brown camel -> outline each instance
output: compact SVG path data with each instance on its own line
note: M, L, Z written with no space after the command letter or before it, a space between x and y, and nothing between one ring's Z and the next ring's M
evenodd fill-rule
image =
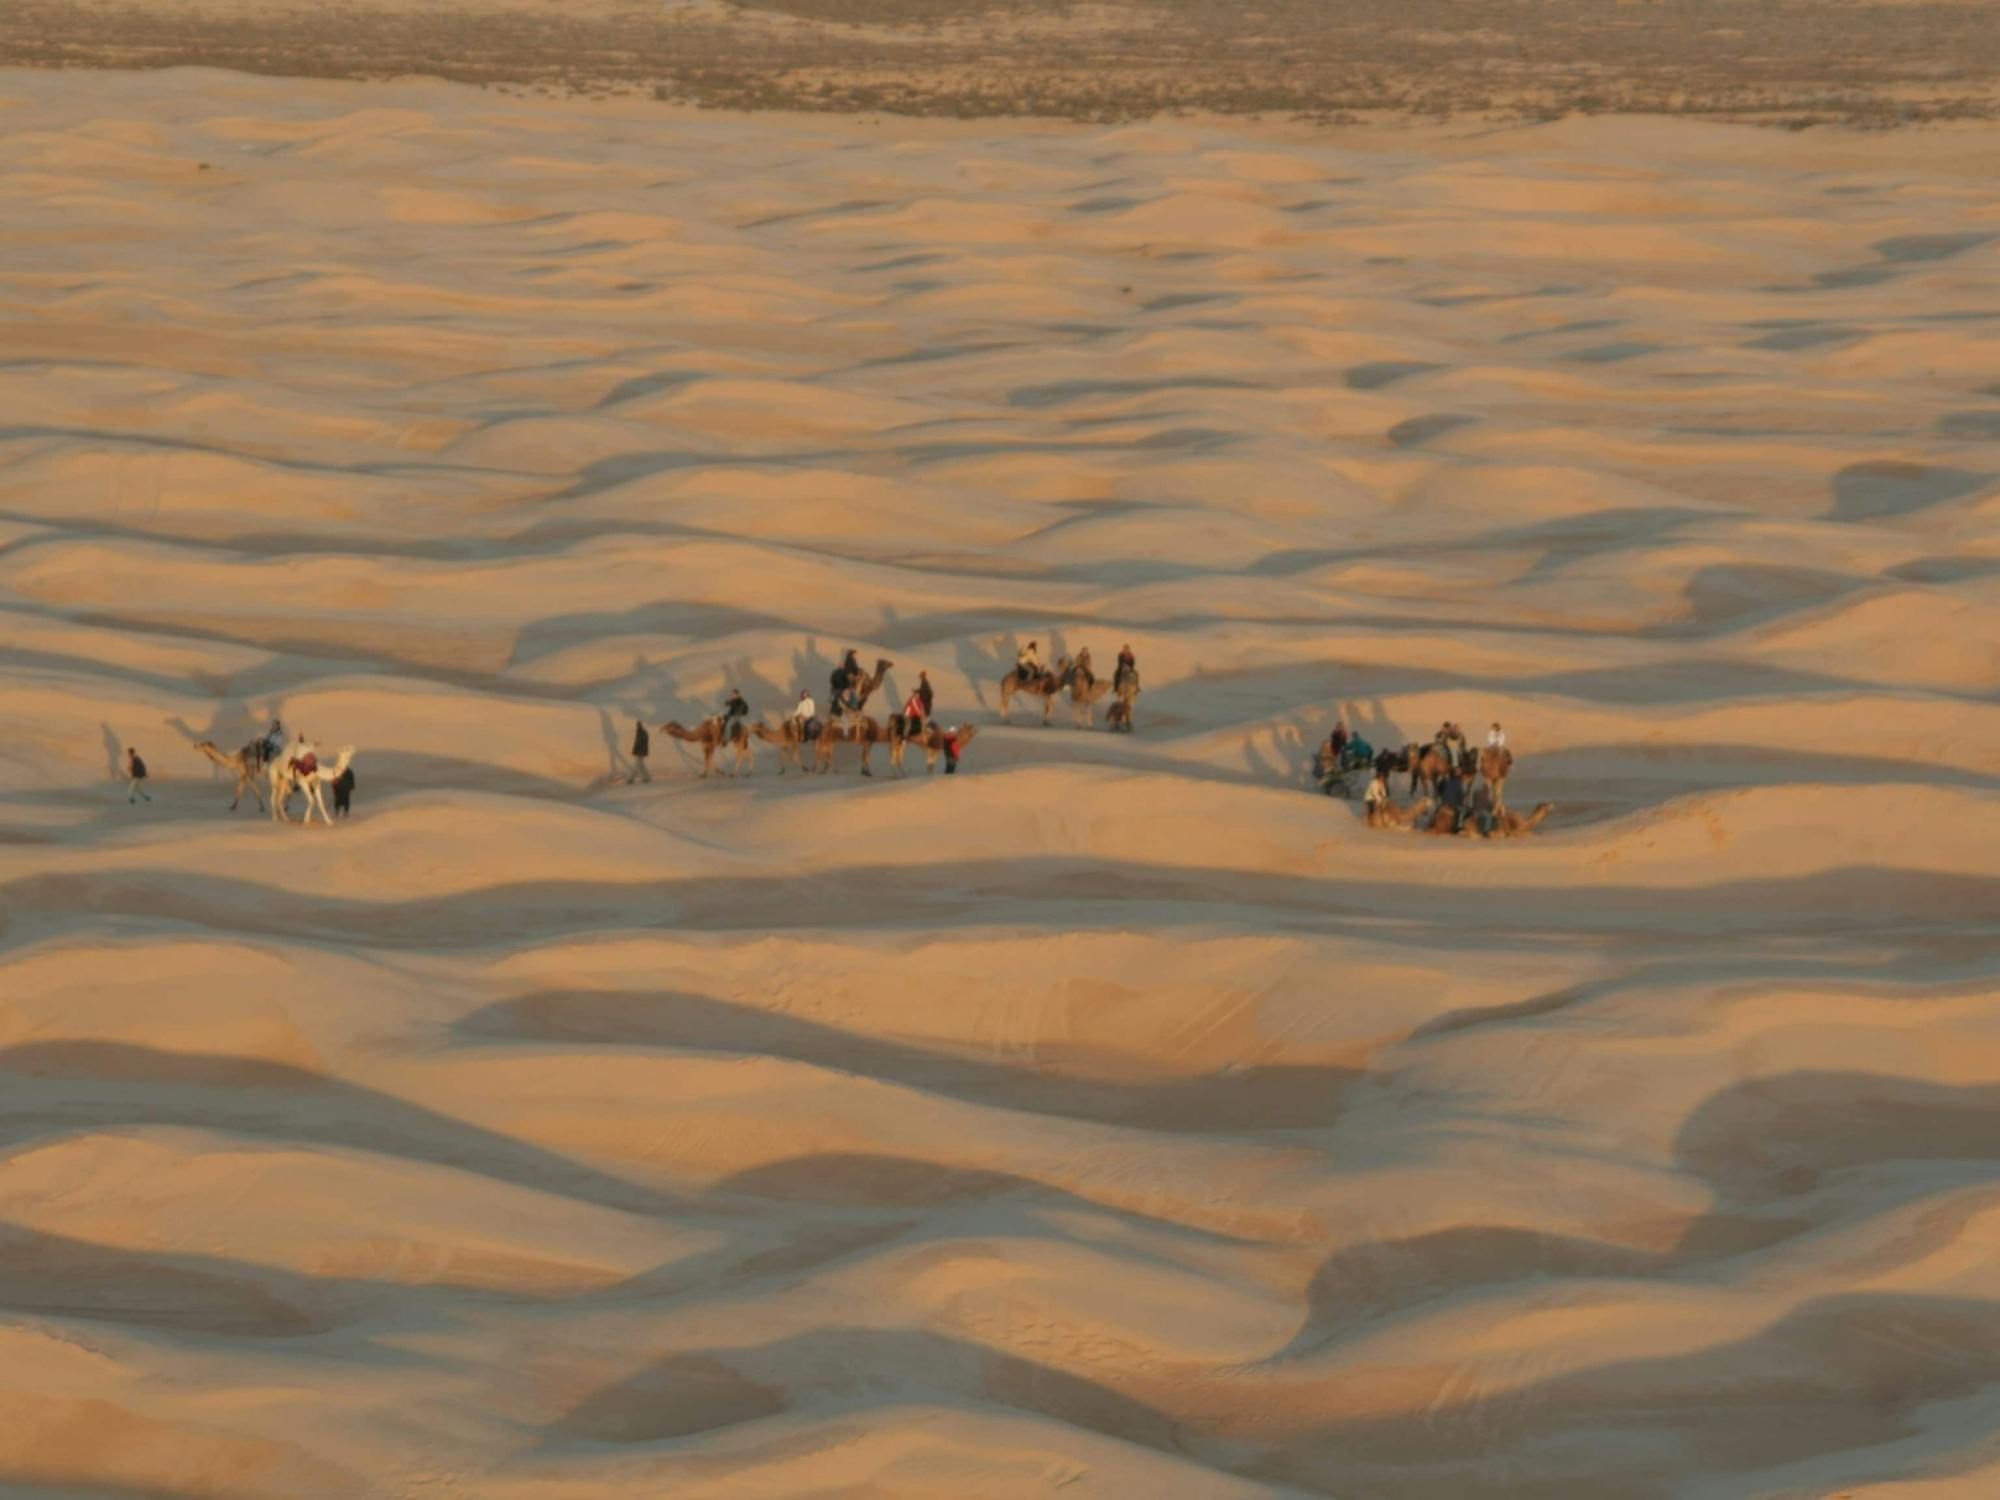
M1068 656L1064 656L1025 683L1021 680L1017 671L1011 671L999 682L1000 702L1003 720L1011 721L1010 706L1015 696L1038 697L1043 701L1043 725L1048 724L1056 696L1071 682L1072 670Z
M1367 815L1369 826L1377 829L1408 831L1425 826L1431 817L1432 799L1424 797L1405 808L1388 801L1370 809Z
M1461 810L1446 806L1439 806L1425 819L1420 821L1418 825L1421 831L1435 835L1470 834L1476 830L1472 819Z
M899 775L903 774L903 755L907 746L920 746L925 753L927 775L933 773L938 757L943 753L947 738L955 737L961 754L978 733L978 725L944 727L933 721L927 723L913 736L896 735L889 740L891 765Z
M1513 764L1513 757L1510 750L1504 747L1485 747L1478 753L1478 773L1492 789L1495 812L1505 813L1504 784Z
M803 745L802 728L799 720L787 717L775 730L762 723L752 725L749 732L755 739L778 747L780 757L779 774L783 774L787 766L802 769L801 754Z
M753 753L750 736L740 722L731 723L726 738L721 715L702 720L692 731L672 720L662 725L660 730L671 738L700 745L703 751L703 778L711 773L717 749L734 749L735 767L728 774L747 774L753 767Z
M1106 708L1106 727L1108 731L1130 733L1133 728L1133 713L1136 689L1130 695L1123 695Z
M858 744L861 748L861 775L873 777L870 757L876 744L889 744L891 739L888 729L879 721L869 716L850 714L823 724L816 746L815 769L823 773L833 771L835 748L841 744Z
M1124 689L1115 689L1111 679L1097 679L1089 675L1080 662L1068 685L1078 727L1094 727L1095 704L1109 694L1116 693L1116 702L1107 708L1107 727L1111 727L1110 718L1112 709L1121 704L1125 707L1125 728L1130 728L1130 707L1138 692L1136 684Z
M837 699L827 704L828 711L839 709L846 713L857 714L867 706L869 699L882 684L882 678L889 676L889 668L897 665L885 656L877 656L875 660L875 670L870 675L857 679L854 684L854 706L849 708Z
M1491 837L1511 837L1535 832L1554 810L1553 802L1544 802L1537 805L1528 817L1524 818L1510 811L1497 814Z
M229 807L232 811L237 808L243 791L249 789L257 801L260 812L265 810L264 799L256 784L263 762L259 742L254 741L231 755L224 755L211 741L201 741L193 747L204 756L236 777L236 788Z
M1453 768L1454 760L1450 751L1436 743L1426 745L1409 744L1403 751L1404 763L1410 775L1409 792L1414 795L1421 788L1428 793L1434 793L1439 780Z

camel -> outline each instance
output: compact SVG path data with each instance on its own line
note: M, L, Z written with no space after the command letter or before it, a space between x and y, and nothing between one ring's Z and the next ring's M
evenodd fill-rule
M1479 775L1492 787L1495 814L1505 814L1504 784L1513 764L1512 752L1504 747L1489 747L1479 751L1477 764Z
M1122 704L1126 711L1123 716L1126 729L1130 727L1130 707L1138 692L1136 684L1124 689L1115 688L1112 680L1097 679L1079 664L1069 681L1069 690L1078 727L1094 727L1095 704L1108 694L1116 693L1116 702L1107 709L1107 727L1110 727L1111 710Z
M890 659L878 658L873 673L863 678L854 685L855 705L846 711L851 715L859 713L870 697L883 683L886 673L894 664Z
M217 765L229 772L236 778L235 792L229 807L232 812L237 808L243 790L250 790L255 798L260 812L265 810L264 799L256 784L257 775L263 764L260 741L254 741L231 755L224 755L211 741L201 741L193 747Z
M302 774L293 770L293 760L289 753L270 762L271 793L270 812L274 821L290 822L287 805L293 792L302 792L308 804L302 821L307 827L316 808L323 823L330 827L333 822L325 805L322 786L338 779L347 771L356 753L355 746L342 746L333 765L318 763L314 772Z
M914 735L892 733L889 743L890 764L899 776L904 774L903 759L906 748L913 745L922 747L926 758L926 774L931 774L948 738L955 737L961 754L977 733L978 726L955 726L948 729L932 721L927 723Z
M1068 656L1057 658L1053 666L1042 669L1038 676L1023 684L1017 671L1011 671L1000 680L999 691L1003 720L1011 721L1010 705L1016 695L1041 698L1044 705L1042 724L1049 724L1055 698L1072 679L1072 670Z
M671 738L700 745L703 756L702 778L706 778L713 768L717 749L729 748L734 750L735 768L726 774L748 774L754 767L750 733L739 723L732 724L725 738L721 714L701 721L693 731L671 720L661 726L661 731Z
M1526 819L1512 812L1497 813L1491 837L1510 837L1534 833L1554 810L1553 802L1544 802L1537 805Z
M1111 732L1120 732L1131 733L1133 726L1133 713L1135 693L1130 696L1122 696L1107 707L1106 714L1106 729Z
M1432 743L1427 745L1410 744L1404 748L1402 769L1406 769L1410 775L1409 792L1414 795L1420 788L1427 792L1435 792L1439 780L1454 768L1453 755L1440 744Z
M815 755L815 769L823 773L834 770L834 753L837 745L845 743L858 744L861 748L861 775L873 777L870 759L874 745L891 743L891 734L881 722L869 716L850 714L823 724L817 743Z
M783 775L786 767L801 768L801 752L804 742L800 720L787 717L775 730L760 722L751 726L749 732L756 740L779 747L779 774Z
M1368 811L1369 826L1380 829L1407 831L1426 826L1430 820L1433 803L1431 798L1424 796L1406 808L1399 807L1392 802L1386 802Z

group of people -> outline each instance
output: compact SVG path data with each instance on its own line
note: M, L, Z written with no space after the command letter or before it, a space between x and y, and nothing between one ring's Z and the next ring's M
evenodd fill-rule
M1038 642L1031 640L1017 650L1016 678L1023 686L1035 682L1048 670L1040 660ZM1136 688L1138 684L1137 658L1130 645L1122 645L1117 657L1113 682L1114 690L1122 694L1129 688ZM1080 650L1071 669L1087 682L1095 682L1089 647Z
M316 775L319 771L320 759L317 748L301 729L289 742L281 720L274 717L264 735L252 743L259 754L259 770L284 757L295 779ZM333 812L336 817L349 815L355 782L354 773L350 765L329 781L335 800Z
M824 731L838 734L847 715L860 713L866 697L862 686L868 678L855 649L849 648L830 676L827 716L824 721L810 688L803 689L785 719L795 726L799 744L815 743ZM919 670L918 681L898 713L891 716L891 730L903 739L915 738L934 722L935 692L926 670ZM728 688L720 708L708 719L715 727L715 743L730 745L749 732L750 707L740 690ZM647 765L652 737L643 721L636 720L630 755L634 768L631 781L652 781ZM957 773L960 742L948 733L942 742L947 774Z
M240 756L247 770L261 774L283 757L296 779L317 774L320 765L317 749L301 730L289 744L282 720L274 716L266 731L246 744ZM128 804L153 800L144 785L150 774L145 761L135 747L127 746L122 764L123 773L128 782ZM349 815L356 780L351 765L329 780L335 799L334 816Z
M1392 805L1388 777L1393 771L1411 772L1413 792L1425 750L1435 748L1440 769L1431 779L1438 809L1450 831L1476 832L1489 837L1501 810L1497 787L1479 773L1479 761L1461 724L1444 720L1429 745L1377 750L1341 720L1336 723L1318 756L1320 774L1329 781L1366 768L1371 774L1362 799L1369 827L1382 826ZM1505 753L1509 745L1504 727L1496 720L1485 735L1485 749Z

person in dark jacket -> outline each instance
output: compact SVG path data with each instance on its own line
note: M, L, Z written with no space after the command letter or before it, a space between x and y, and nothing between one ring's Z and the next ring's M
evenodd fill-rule
M1450 810L1452 815L1452 828L1454 832L1462 826L1465 814L1465 784L1455 769L1450 771L1437 782L1437 789L1439 806Z
M635 720L635 730L630 753L635 768L628 780L634 782L651 780L647 762L650 751L650 735L642 720Z
M348 817L351 811L351 799L355 783L354 771L351 766L332 781L331 786L335 797L334 813L336 817Z
M135 748L128 747L124 767L130 783L130 789L128 795L128 804L143 798L150 803L152 799L142 786L149 773L145 764Z
M728 742L733 731L735 721L748 718L749 706L740 691L732 688L727 695L721 715L724 743Z
M842 710L859 710L860 704L855 690L864 674L859 662L857 651L851 648L846 651L842 664L832 672L830 684L832 689L830 712L837 714Z

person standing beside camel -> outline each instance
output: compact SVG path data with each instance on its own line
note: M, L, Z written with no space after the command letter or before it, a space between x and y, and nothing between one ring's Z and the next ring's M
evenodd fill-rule
M1378 825L1382 811L1389 803L1390 797L1386 771L1377 766L1364 796L1365 815L1368 826L1373 827Z
M140 799L151 802L150 795L144 790L143 783L149 774L144 761L134 747L127 747L124 768L129 781L128 805Z
M647 762L650 751L650 735L642 720L635 719L635 731L630 753L635 768L628 781L635 782L650 782L651 778Z

